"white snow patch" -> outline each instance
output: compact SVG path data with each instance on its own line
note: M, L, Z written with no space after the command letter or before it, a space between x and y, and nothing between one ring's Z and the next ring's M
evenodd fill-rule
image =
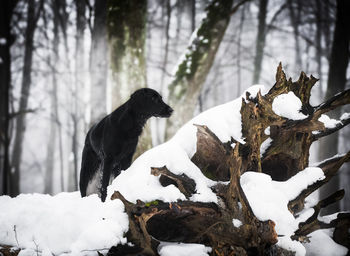
M289 119L295 120L299 120L307 118L307 116L300 112L301 108L302 108L302 104L300 100L293 92L288 92L290 93L284 94L278 95L278 96L274 98L274 100L272 104L272 108L273 110L276 114Z
M270 126L268 126L264 131L265 134L269 136L270 134Z
M37 250L57 255L64 253L71 253L75 255L87 255L86 250L92 250L108 248L119 243L125 243L127 239L122 236L128 229L128 218L121 200L116 200L103 203L95 194L81 199L79 192L72 193L61 193L54 196L39 194L21 194L15 198L11 198L7 196L0 196L0 244L5 244L27 249L28 254L32 250Z
M213 250L209 247L207 247L201 244L194 244L178 243L174 243L162 242L159 247L158 252L161 256L189 256L187 255L196 256L206 256Z
M291 178L287 181L283 182L273 181L269 175L255 172L247 172L242 175L240 181L243 190L256 217L261 221L272 220L276 223L275 229L279 236L284 236L279 238L279 245L288 250L296 251L297 255L305 255L305 249L301 243L291 240L290 237L298 227L299 222L288 209L288 202L296 197L303 190L308 186L319 180L324 178L324 174L321 168L315 167L308 167Z
M296 256L302 256L306 255L306 250L305 248L300 242L296 241L290 239L290 237L284 236L285 237L280 237L277 243L278 246L285 249L290 251L294 251Z
M343 246L336 243L331 238L333 231L333 229L321 229L323 230L319 230L315 231L308 235L310 238L310 243L305 243L304 245L307 251L307 255L310 256L345 256L347 253L348 249Z
M0 45L5 45L7 41L6 38L0 38Z
M331 129L336 127L337 125L341 123L341 121L334 119L329 118L327 115L323 114L322 114L318 120L319 121L323 123L324 123L325 128Z
M338 212L330 215L322 216L318 216L318 220L319 220L327 224L328 224L333 220L337 218L337 215L341 212Z
M340 116L340 120L346 120L350 118L350 113L343 113L341 117Z
M260 157L262 157L262 156L270 146L273 140L270 137L268 138L261 144L260 149Z
M233 219L232 221L234 226L237 228L238 228L243 224L240 220L236 219Z

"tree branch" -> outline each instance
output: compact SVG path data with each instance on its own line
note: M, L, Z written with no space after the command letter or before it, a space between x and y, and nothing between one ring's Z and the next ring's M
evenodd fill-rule
M295 214L300 211L304 208L304 204L305 198L322 186L328 182L336 173L342 165L344 163L350 161L350 150L347 154L340 156L336 156L326 160L319 164L318 167L319 167L323 170L325 177L323 180L320 180L313 184L309 186L299 194L296 198L292 200L288 203L288 207L291 212Z

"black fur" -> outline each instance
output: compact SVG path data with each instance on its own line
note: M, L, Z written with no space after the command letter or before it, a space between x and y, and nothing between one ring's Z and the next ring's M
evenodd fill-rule
M101 200L104 201L107 195L107 188L111 175L115 177L120 174L120 171L126 169L131 165L132 157L135 151L138 142L138 138L142 131L143 127L148 119L153 116L158 117L169 117L173 111L171 107L164 103L161 96L154 90L147 88L143 88L134 92L131 96L129 100L92 127L87 134L83 151L80 179L80 190L82 197L87 196L87 188L89 183L95 176L98 171L102 170L102 178L98 182L100 186L99 191L101 195Z

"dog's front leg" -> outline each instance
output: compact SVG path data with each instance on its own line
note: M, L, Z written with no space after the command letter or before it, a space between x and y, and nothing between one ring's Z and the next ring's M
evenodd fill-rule
M107 195L107 187L109 184L109 182L113 167L113 158L111 157L105 157L103 163L103 171L101 189L101 201L104 203Z

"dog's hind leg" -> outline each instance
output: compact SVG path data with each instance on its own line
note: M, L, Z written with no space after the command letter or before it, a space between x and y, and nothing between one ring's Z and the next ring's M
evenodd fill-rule
M112 157L105 157L103 163L102 169L103 169L102 183L101 188L101 198L102 202L104 202L106 198L107 194L107 188L109 184L111 177L112 174L114 174L113 170L116 168L120 169L120 165L117 166L116 162L117 163L118 163L117 159L113 159Z
M80 188L81 196L84 197L90 194L92 194L87 192L88 188L88 184L90 186L94 184L93 179L99 178L94 186L96 186L100 183L100 179L97 174L102 170L100 170L101 162L97 154L94 152L89 143L86 143L83 150L80 176L80 180L79 184ZM96 187L95 192L98 192L98 187Z

